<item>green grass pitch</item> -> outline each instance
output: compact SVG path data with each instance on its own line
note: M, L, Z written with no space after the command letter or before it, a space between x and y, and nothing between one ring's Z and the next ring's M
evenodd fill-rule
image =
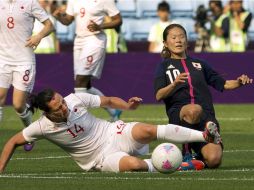
M85 172L80 169L61 149L50 143L45 140L39 141L32 152L25 152L21 146L17 149L4 174L0 175L0 190L28 190L33 189L40 190L59 189L64 190L71 189L75 190L82 189L98 189L103 190L110 189L131 190L135 189L146 190L164 189L173 190L179 190L183 189L188 190L206 189L210 190L225 189L247 190L254 189L254 104L244 105L215 105L218 120L220 121L222 135L225 148L224 152L223 163L219 169L198 171L176 172L172 174L148 173L143 172L125 173L121 173L117 174L113 173ZM133 121L137 121L158 124L166 124L167 120L163 105L142 105L137 111L127 111L123 113L122 118L125 122ZM4 144L10 137L21 129L22 125L11 106L4 109L4 119L0 126L0 150L2 150ZM108 119L107 113L101 109L91 110L96 116ZM161 142L151 143L151 150L159 143ZM39 112L34 117L34 119L38 118Z

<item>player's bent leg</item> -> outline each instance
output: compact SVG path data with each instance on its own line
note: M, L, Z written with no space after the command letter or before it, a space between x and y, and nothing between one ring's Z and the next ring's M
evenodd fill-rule
M184 106L183 106L180 111L179 114L180 122L179 124L185 127L192 129L197 129L198 126L200 122L202 113L202 108L200 105L196 104L188 104ZM183 159L184 161L193 159L192 158L191 153L191 148L189 144L187 143L182 145L182 152L184 159Z
M26 108L26 102L28 94L27 92L19 90L15 88L14 87L13 94L13 106L16 111L16 112L20 113L24 112L24 111Z
M206 127L206 130L203 132L187 128L177 125L170 124L166 125L158 125L158 126L147 124L142 123L138 123L134 125L131 132L132 134L133 139L138 142L143 144L147 144L156 139L169 141L170 142L178 143L199 142L212 142L216 144L222 143L221 142L221 138L218 132L217 131L217 126L213 122L209 122Z
M119 170L120 172L131 171L148 171L148 166L146 162L145 161L133 156L125 156L121 158L119 164Z
M89 75L85 76L87 75L76 75L75 80L75 93L76 91L76 87L78 91L78 88L85 88L87 89L91 80L91 76Z
M96 168L103 172L116 172L135 171L148 171L148 166L146 162L136 157L131 156L125 152L115 152L105 156L105 157L102 162L99 166L100 167L96 166Z
M15 88L14 87L13 96L13 105L15 109L18 116L19 116L25 127L29 126L32 122L32 114L30 110L29 110L27 105L26 102L28 94L28 92L22 91ZM24 145L24 150L29 151L30 151L33 149L34 145L34 143L28 143Z
M222 161L223 151L221 144L214 144L210 143L206 145L201 149L201 153L204 159L204 161L208 168L217 168L221 165Z
M187 122L189 124L196 124L200 122L200 120L202 112L202 107L200 105L196 104L189 104L187 105L186 105L181 108L180 115L180 120L183 121Z
M157 139L157 126L149 124L142 123L138 123L136 124L135 124L131 131L133 139L140 143L145 144L147 144L151 142L152 141Z
M32 123L32 114L28 109L28 107L26 103L27 98L28 94L28 92L22 91L15 88L14 87L13 96L13 105L18 115L22 121L25 127L26 127Z
M4 106L7 95L8 89L6 88L0 88L0 123L2 121L3 113L3 106Z

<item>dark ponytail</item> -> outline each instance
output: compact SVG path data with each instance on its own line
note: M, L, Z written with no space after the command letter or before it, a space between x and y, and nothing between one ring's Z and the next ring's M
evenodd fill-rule
M34 114L35 109L37 110L38 108L43 111L48 112L50 111L50 107L49 109L48 104L52 99L55 93L56 92L51 89L46 89L42 91L36 95L34 94L30 95L29 99L30 101L30 108L29 108Z
M174 28L178 28L182 29L185 35L187 41L187 33L185 29L182 25L178 24L171 24L169 25L164 29L163 34L163 42L166 42L169 31ZM169 47L163 46L163 49L161 53L161 57L164 58L169 58L171 57L171 53L169 49L167 48Z

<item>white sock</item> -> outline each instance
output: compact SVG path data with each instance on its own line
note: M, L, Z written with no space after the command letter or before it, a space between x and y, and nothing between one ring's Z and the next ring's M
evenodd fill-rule
M165 140L170 141L176 143L180 143L197 142L206 142L203 136L203 133L200 131L195 130L179 126L177 125L169 124L167 125L158 125L157 130L157 138L160 140Z
M87 88L74 88L75 93L87 93Z
M29 109L28 111L28 107L27 106L23 113L20 113L16 112L18 116L19 116L23 123L25 127L29 126L32 122L32 113Z
M0 123L2 121L3 113L3 107L0 107Z
M148 172L157 172L157 171L154 167L152 163L151 159L145 159L143 160L147 163L148 167Z
M86 91L89 93L95 95L104 96L104 95L99 89L92 87ZM113 116L115 114L116 110L111 108L105 108L110 115Z

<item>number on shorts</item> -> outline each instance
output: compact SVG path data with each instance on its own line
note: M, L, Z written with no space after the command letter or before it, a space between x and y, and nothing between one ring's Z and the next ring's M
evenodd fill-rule
M8 17L7 20L7 26L9 29L13 29L15 25L14 22L14 18L12 17Z
M93 56L92 55L87 57L87 61L88 63L86 65L86 69L88 69L92 66L93 62Z
M74 124L75 131L73 131L70 129L67 130L68 133L72 135L73 138L76 138L78 133L83 132L84 132L84 128L81 127L81 126Z
M80 11L80 16L82 19L85 15L85 8L81 8Z
M29 81L30 70L26 70L25 73L24 77L23 75L23 79L25 82Z

